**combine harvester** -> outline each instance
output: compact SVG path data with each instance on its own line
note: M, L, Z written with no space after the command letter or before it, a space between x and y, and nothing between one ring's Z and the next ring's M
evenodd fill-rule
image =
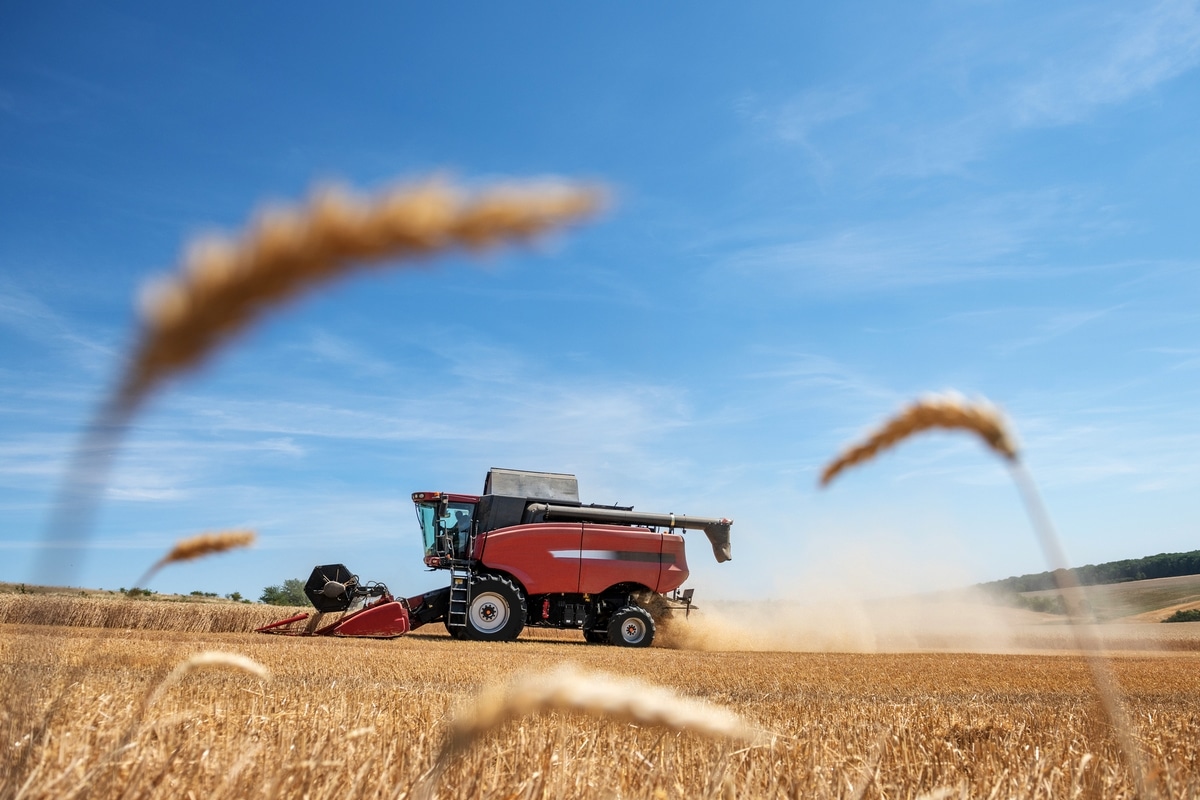
M655 613L692 609L692 590L678 591L689 575L682 531L699 529L707 535L718 563L730 560L730 520L637 512L631 507L581 504L574 475L493 468L487 473L482 496L420 491L412 495L423 537L426 567L450 572L450 586L406 599L396 599L382 582L362 582L341 563L315 567L304 588L317 613L304 612L258 629L267 634L393 638L430 623L442 621L453 638L487 641L511 641L527 626L582 630L586 642L632 647L649 647L655 635ZM336 620L322 624L326 614L341 614Z

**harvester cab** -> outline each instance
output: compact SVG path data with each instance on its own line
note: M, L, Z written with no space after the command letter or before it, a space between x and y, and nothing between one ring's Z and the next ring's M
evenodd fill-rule
M495 641L514 640L526 626L579 629L587 642L642 648L653 641L657 626L675 611L692 611L692 590L679 590L689 575L682 533L699 529L707 535L718 563L730 560L730 519L638 512L631 506L581 504L575 475L492 468L487 474L481 495L418 491L412 494L423 545L425 565L432 570L450 570L449 587L396 601L382 584L362 584L340 564L316 568L305 590L319 614L341 611L344 618L321 628L305 614L266 627L264 633L322 633L341 636L397 636L428 622L441 621L453 638ZM350 612L351 602L362 596L364 608Z
M419 492L413 494L418 523L423 538L425 564L433 570L452 561L466 561L470 559L470 546L473 529L473 522L478 498L465 495L452 495L441 492Z

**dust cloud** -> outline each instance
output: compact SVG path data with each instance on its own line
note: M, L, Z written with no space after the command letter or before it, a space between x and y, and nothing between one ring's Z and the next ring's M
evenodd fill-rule
M926 547L916 547L899 537L876 535L807 553L808 558L789 560L787 572L764 570L760 578L764 599L725 601L696 596L698 609L682 620L678 614L659 629L659 642L670 648L715 651L882 652L916 652L931 651L996 653L1075 649L1075 637L1065 617L1002 604L995 596L971 586L980 580L953 546L952 536L930 541ZM1155 649L1153 629L1170 626L1139 626L1137 649ZM1098 631L1108 641L1108 632Z
M718 651L888 652L941 651L968 652L1011 652L1037 647L1069 647L1071 637L1061 618L1000 606L981 592L965 591L924 596L869 600L845 598L835 602L808 603L792 600L712 603L684 618L669 619L660 635L664 645L680 649Z

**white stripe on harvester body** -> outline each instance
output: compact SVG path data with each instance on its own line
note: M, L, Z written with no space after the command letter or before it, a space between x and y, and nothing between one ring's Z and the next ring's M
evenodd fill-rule
M620 560L620 555L618 551L610 550L591 550L569 549L567 550L551 550L550 553L554 558L574 558L598 560Z

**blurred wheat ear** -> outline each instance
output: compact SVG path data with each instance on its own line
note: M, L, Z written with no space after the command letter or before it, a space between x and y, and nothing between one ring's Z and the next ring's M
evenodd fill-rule
M1154 797L1158 795L1149 782L1144 757L1133 734L1132 723L1121 701L1120 690L1104 653L1104 646L1098 635L1087 623L1094 622L1081 604L1081 587L1034 482L1024 465L1004 417L994 405L985 400L970 401L954 392L941 395L929 395L907 406L872 432L861 442L846 449L827 464L821 473L820 484L825 487L846 468L868 462L881 452L920 432L936 429L961 430L977 434L988 447L1004 459L1016 484L1045 558L1068 609L1068 619L1077 649L1084 655L1106 714L1114 728L1123 757L1131 770L1140 797Z
M819 482L826 487L836 476L849 467L869 461L881 452L920 432L932 429L957 429L975 433L995 452L1011 462L1018 461L1018 450L999 410L985 401L970 402L956 392L940 395L930 395L906 407L873 432L862 442L846 449L824 468Z
M430 181L363 198L335 188L317 189L305 207L264 210L238 239L206 238L189 248L178 274L154 282L142 292L143 326L128 362L111 395L103 402L74 450L43 539L46 544L68 542L81 548L87 542L94 512L104 490L112 460L130 419L147 396L167 379L197 365L276 306L371 263L416 263L420 258L462 247L474 252L506 242L526 240L592 216L604 205L605 192L597 186L558 181L498 185L472 194L440 181ZM74 567L63 567L46 545L39 552L34 578L43 583L71 583Z
M475 251L507 241L526 239L596 213L603 200L598 188L559 183L501 186L471 196L439 181L421 185L399 188L374 198L361 198L331 187L317 190L305 208L266 210L239 240L204 239L190 249L180 274L154 282L142 294L144 329L110 408L119 417L130 413L152 388L171 375L194 366L273 307L370 262L411 259L461 246Z
M433 768L426 775L414 796L427 797L431 795L437 779L455 756L460 755L489 732L516 718L552 711L580 713L599 718L655 726L678 732L688 732L716 740L755 741L765 736L729 710L680 697L667 689L605 674L583 672L570 664L551 672L524 676L507 686L486 691L479 695L473 705L452 719L447 736Z
M216 667L225 667L241 671L265 681L270 679L270 672L261 664L241 654L218 651L205 651L194 655L177 664L172 670L144 700L139 714L139 718L171 687L195 670Z
M164 566L168 564L197 558L251 545L256 539L254 531L244 530L233 530L210 533L205 533L178 541L170 551L148 569L146 573L133 585L141 588Z
M110 781L114 778L108 771L109 766L127 749L140 730L150 708L173 686L195 670L217 667L229 668L243 672L264 681L269 680L271 676L269 670L261 664L241 654L219 651L206 651L197 653L178 663L154 689L145 695L141 704L119 741L118 745L82 776L79 788L93 787L102 776L107 776ZM97 791L98 795L105 796L105 791Z

